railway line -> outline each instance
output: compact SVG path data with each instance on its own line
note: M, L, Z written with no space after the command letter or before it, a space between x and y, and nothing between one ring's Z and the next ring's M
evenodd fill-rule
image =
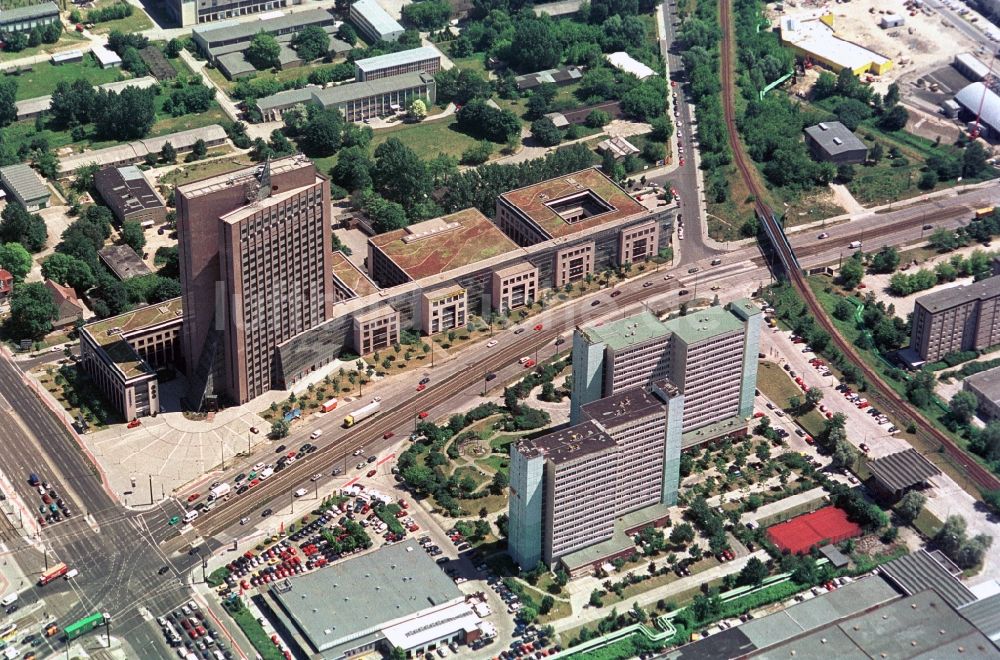
M885 409L894 416L911 420L921 433L938 443L953 464L957 467L979 488L989 490L1000 488L1000 480L976 461L900 396L858 355L853 346L840 335L809 286L798 266L795 253L784 238L784 234L772 211L764 200L766 192L757 181L753 164L749 162L740 142L736 121L734 98L735 88L733 54L733 28L730 10L730 0L720 0L719 13L722 30L721 51L722 69L721 73L723 110L729 140L737 167L755 202L755 209L769 236L785 272L817 321L830 336L837 348L861 370L867 383L877 391ZM934 219L940 220L941 216L935 214Z

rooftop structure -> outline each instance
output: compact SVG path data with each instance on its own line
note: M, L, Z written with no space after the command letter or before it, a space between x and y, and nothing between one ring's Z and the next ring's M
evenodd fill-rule
M344 290L344 300L355 297L369 295L378 291L377 285L369 279L367 275L350 261L342 252L338 251L333 254L333 267L332 274L335 286L340 285Z
M158 304L141 307L123 314L86 324L82 329L93 341L97 346L101 347L124 377L128 379L148 372L151 368L140 356L129 342L127 336L138 331L170 321L178 320L183 316L182 298L175 298Z
M584 336L592 342L600 342L614 349L619 349L646 341L651 339L669 336L671 332L669 328L653 314L648 311L643 311L632 316L603 323L584 327L579 330Z
M308 26L315 25L322 26L335 24L335 19L329 10L317 8L279 15L261 15L258 20L210 24L193 28L192 37L206 55L216 55L212 50L218 47L250 42L257 33L264 32L276 37L295 33Z
M114 213L119 222L132 221L155 224L164 222L166 218L165 202L140 169L134 166L116 167L100 169L94 176L94 183L101 196Z
M268 594L310 646L309 654L318 653L325 657L340 657L348 650L360 644L375 644L386 638L405 649L412 648L406 641L408 632L417 632L412 622L433 612L438 615L446 611L461 618L467 616L464 611L453 611L448 608L464 604L464 596L454 583L416 542L408 541L380 549L307 574L271 584ZM439 618L435 616L420 621L427 625Z
M908 596L932 589L952 607L956 608L973 603L977 599L968 588L958 580L962 571L938 551L932 554L922 549L914 553L906 555L882 565L878 570L888 580Z
M869 461L867 465L875 482L876 489L893 498L899 498L906 490L922 485L934 476L941 475L941 470L913 448L909 449L891 454Z
M418 71L423 71L432 74L437 72L440 68L441 53L433 46L422 46L417 48L385 54L369 58L355 60L356 80L361 81L374 79Z
M604 152L610 152L613 157L617 160L640 153L639 149L625 138L620 136L616 136L600 141L597 146L598 150Z
M640 80L657 75L653 69L641 62L635 59L623 50L609 54L605 54L605 58L610 65L626 73L630 73Z
M963 606L959 610L959 614L973 625L988 638L1000 647L1000 594L995 594Z
M835 17L830 12L817 15L813 14L793 17L783 16L780 22L780 32L782 42L792 47L799 55L831 69L837 73L846 68L858 75L868 72L879 75L889 70L892 66L892 61L885 56L865 47L837 36L833 27Z
M594 167L503 193L499 197L497 203L497 224L520 245L528 245L548 239L567 236L588 227L615 223L633 215L646 214L646 209L627 192Z
M992 277L965 285L938 290L918 297L916 302L926 310L933 313L940 312L953 307L970 303L982 301L997 297L1000 293L1000 279Z
M441 273L515 250L519 247L477 209L471 208L448 215L414 224L402 229L371 237L368 242L368 266L371 277L383 286L390 286L409 279L414 280Z
M370 39L377 41L396 41L404 32L403 27L380 6L376 0L358 0L350 6L349 15L350 20Z
M867 157L867 146L853 132L840 122L834 121L829 121L805 128L806 141L816 159L838 163L863 163Z
M979 412L986 420L1000 419L1000 366L996 368L975 374L966 378L963 383L963 389L972 393L976 396L979 403Z
M101 259L119 280L123 281L136 277L151 274L150 270L131 246L127 245L110 245L103 248L98 252Z
M104 44L95 43L92 47L91 52L100 67L104 69L119 67L122 65L122 59L117 53L111 50Z
M960 73L974 82L978 82L984 80L990 73L990 68L976 57L970 53L960 53L955 56L952 64Z
M78 62L83 60L84 55L84 51L79 49L75 49L73 50L61 51L56 53L51 56L51 60L52 64L57 65L73 62Z
M603 452L615 447L613 439L592 421L552 432L535 439L529 439L523 440L518 443L519 450L527 457L541 456L557 464L591 454Z
M577 66L569 65L563 67L536 72L517 76L515 79L518 90L523 91L533 89L543 84L547 84L564 85L573 83L581 79L583 75L583 71Z
M0 168L0 183L13 197L20 204L30 211L35 211L48 205L51 192L42 178L28 165L24 163L19 163Z
M159 154L165 144L169 141L179 154L190 151L199 139L204 141L208 147L223 144L227 138L225 131L220 125L213 124L208 126L183 131L158 137L148 138L107 148L77 153L61 158L59 162L59 171L61 176L69 176L80 167L93 164L103 167L133 164L142 161L148 153Z

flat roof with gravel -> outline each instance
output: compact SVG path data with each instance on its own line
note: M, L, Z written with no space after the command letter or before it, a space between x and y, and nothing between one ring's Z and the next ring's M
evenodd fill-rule
M651 312L644 311L632 316L598 325L592 325L580 330L590 341L603 343L616 350L652 339L670 335L670 329Z
M333 259L332 274L341 282L358 296L364 296L374 293L378 290L377 286L356 266L340 251L333 252Z
M964 382L966 387L973 389L983 397L994 402L1000 402L1000 367L975 374L966 378Z
M980 300L984 300L1000 296L1000 276L994 276L968 285L943 289L921 296L915 300L915 304L919 305L930 312L937 312L960 305Z
M721 335L744 330L744 322L723 306L716 306L694 311L689 314L668 320L665 324L673 333L688 345L694 344Z

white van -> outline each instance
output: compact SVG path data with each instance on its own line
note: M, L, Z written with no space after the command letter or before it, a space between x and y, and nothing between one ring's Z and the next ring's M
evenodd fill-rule
M79 574L79 570L74 568L70 570L65 574L64 579L69 580L74 578L78 576Z
M861 248L863 242L859 241L853 241L849 244L849 248L854 249Z
M261 480L265 480L274 474L273 468L267 467L258 475Z
M319 438L323 433L323 429L315 429L310 436L310 439L315 440Z
M0 599L0 605L6 607L11 605L17 601L19 596L17 592L15 592L5 596L1 601Z
M199 517L200 513L197 509L191 510L186 513L183 519L185 523L189 523L193 521Z

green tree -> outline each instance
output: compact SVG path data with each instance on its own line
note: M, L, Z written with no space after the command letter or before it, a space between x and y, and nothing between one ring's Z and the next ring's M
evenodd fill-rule
M975 412L978 405L978 400L974 393L964 390L960 390L950 399L948 415L952 421L961 426L967 425L970 421Z
M274 439L280 439L286 437L289 432L289 424L281 418L272 422L270 433L270 437Z
M261 70L276 68L280 66L280 46L275 37L262 31L253 37L245 52L245 57L256 69Z
M918 187L923 190L931 190L939 183L939 176L935 170L928 169L927 171L923 172L918 182Z
M670 533L669 538L671 544L678 546L687 544L694 540L694 529L689 523L682 523L673 527Z
M156 112L155 102L156 92L153 88L143 89L133 86L124 89L118 93L101 90L97 92L94 104L95 109L99 108L100 112L95 111L94 121L98 135L104 139L125 141L139 139L146 136L155 120Z
M423 120L428 115L426 104L423 99L415 98L410 104L407 110L407 115L410 119L418 122Z
M0 216L0 238L5 242L14 242L19 243L27 250L32 253L42 250L45 246L48 233L46 225L40 215L28 212L20 203L12 200L8 202Z
M344 121L343 116L338 110L315 107L310 107L308 117L303 127L301 136L304 148L309 155L321 157L333 155L341 147L344 129Z
M889 131L898 131L904 129L909 118L909 114L905 107L898 104L883 114L878 123L880 128Z
M585 120L586 125L591 128L600 128L611 122L611 115L603 110L595 109L588 114Z
M79 294L84 294L97 283L92 270L87 263L73 256L56 252L48 257L42 265L42 274L46 279L50 279L60 284L72 287Z
M873 273L893 273L899 265L900 261L900 256L898 250L891 246L885 246L873 256L870 268Z
M756 557L751 557L738 575L737 582L742 585L759 586L768 575L768 570L765 564L761 560Z
M52 320L56 318L57 310L52 300L51 294L44 284L38 283L24 283L15 288L11 300L10 315L7 321L7 330L11 337L19 339L26 339L39 340L52 330Z
M964 151L962 159L962 176L968 178L975 178L979 177L992 168L987 162L989 154L978 142L974 141L968 144Z
M418 203L425 201L431 192L431 181L427 175L426 164L415 151L393 136L374 150L375 164L371 172L375 190L388 200L401 204L405 209L410 210Z
M291 40L291 44L298 54L304 61L309 62L324 56L330 51L330 40L328 35L324 29L315 25L310 25L299 31Z
M451 12L451 5L445 0L421 0L423 1L405 5L402 10L402 19L423 31L430 31L437 30L447 25Z
M589 600L589 604L591 607L598 608L603 607L602 592L598 589L594 589L591 593Z
M935 537L935 541L940 548L947 554L952 557L966 541L966 534L967 524L964 518L959 515L949 515L944 524Z
M163 163L171 163L176 162L177 155L177 151L169 141L166 141L160 151L160 158Z
M901 499L896 508L896 513L901 520L908 524L913 522L918 517L926 502L926 496L917 491L908 491Z
M841 285L848 290L853 290L862 280L864 273L864 269L862 261L859 253L844 261L839 272L839 280Z
M345 22L338 28L337 35L338 38L352 46L357 42L358 38L356 31L349 23Z
M806 409L811 409L816 407L823 398L823 393L821 389L817 387L811 387L806 391L805 396L804 405Z
M334 181L348 191L360 190L372 187L372 180L370 172L375 163L369 158L367 148L356 146L343 148L339 153L336 165L331 169L331 175Z
M849 183L854 179L855 171L853 165L844 163L837 166L837 182L844 184Z
M665 80L657 75L643 81L631 89L622 96L621 103L622 111L628 116L638 121L649 122L662 115L665 95L667 94Z
M405 651L402 647L394 646L390 651L388 658L388 660L406 660L407 656Z
M562 57L562 46L559 40L554 22L548 16L536 17L528 15L522 18L516 23L509 48L505 58L512 67L521 71L538 71L552 68L558 65Z
M535 120L531 125L531 135L543 146L549 147L557 145L562 139L562 133L555 125L551 119L547 117L542 117Z
M8 242L10 243L0 244L0 267L8 271L13 277L16 282L21 282L30 271L32 266L32 258L29 252L20 243L14 242Z
M146 242L144 231L138 221L127 221L123 223L121 231L121 239L123 243L131 247L135 252L141 256L143 248Z
M15 103L17 99L17 93L18 83L16 78L12 76L2 76L0 79L0 127L13 123L17 117L17 109Z

